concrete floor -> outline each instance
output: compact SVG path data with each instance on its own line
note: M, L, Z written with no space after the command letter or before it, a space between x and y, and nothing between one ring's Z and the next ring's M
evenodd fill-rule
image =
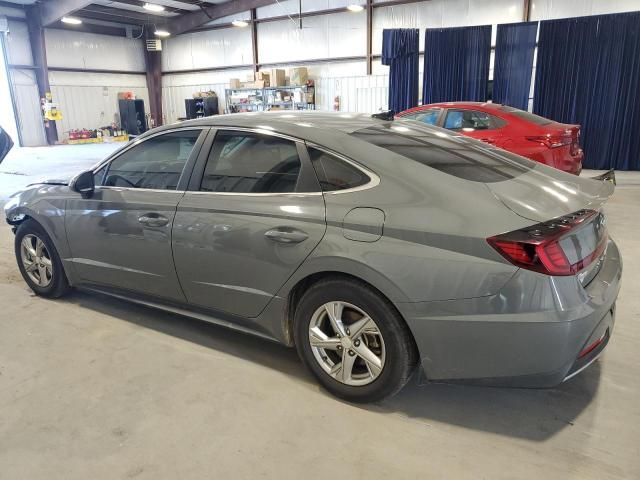
M640 479L640 296L634 291L640 280L640 228L637 221L640 204L640 174L626 174L607 207L609 228L624 254L625 270L614 335L602 359L570 382L551 390L499 389L442 385L420 385L416 376L398 396L374 406L356 406L338 401L323 392L303 369L293 350L205 323L151 310L101 296L75 293L63 300L50 301L35 297L24 285L15 265L12 235L7 227L0 230L0 479L85 479L320 478L412 478L499 479L528 478L561 479ZM18 150L0 168L0 197L48 169L52 174L92 164L108 152L92 146ZM85 154L91 161L76 160Z

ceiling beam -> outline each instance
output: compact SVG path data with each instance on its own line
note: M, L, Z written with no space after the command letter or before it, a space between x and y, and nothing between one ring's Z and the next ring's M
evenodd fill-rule
M45 27L61 19L62 17L67 16L91 4L91 0L50 0L40 4L41 25Z
M139 21L132 18L118 17L113 16L95 12L82 10L77 12L74 16L83 19L88 19L99 20L105 22L117 23L122 24L140 27L146 24L146 21Z
M276 0L234 0L221 4L205 6L201 4L201 10L177 17L169 21L168 25L168 29L171 34L175 35L192 30L212 20L223 17L236 14L256 8L276 3Z
M125 21L122 19L135 20L139 23L141 22L147 24L154 23L161 24L165 24L174 17L149 14L145 13L96 5L90 5L81 10L77 15L81 15L87 13L94 13L106 16L111 17L111 21Z
M113 2L123 4L140 7L143 8L147 2L139 0L113 0ZM184 9L163 5L160 6L164 6L164 12L183 14L191 13L193 11L191 10ZM110 6L116 8L120 8L116 5L111 4ZM153 1L149 2L153 4Z

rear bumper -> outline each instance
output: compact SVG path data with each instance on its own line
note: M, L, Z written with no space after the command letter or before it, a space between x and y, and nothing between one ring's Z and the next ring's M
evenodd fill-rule
M552 387L578 373L594 360L604 349L613 330L615 314L614 304L619 291L622 266L619 252L614 242L610 241L598 273L585 288L576 277L551 277L520 269L498 294L488 297L437 302L403 303L398 306L414 335L420 353L422 366L428 379L434 381L460 382L502 386L537 387ZM584 357L578 358L585 347L606 334L607 341Z

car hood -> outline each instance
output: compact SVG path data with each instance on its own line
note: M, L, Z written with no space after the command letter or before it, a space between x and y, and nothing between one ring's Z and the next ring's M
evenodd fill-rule
M611 182L576 176L569 174L544 166L538 166L525 173L507 181L486 184L489 189L504 205L517 214L525 218L539 222L562 216L583 209L591 209L598 210L614 192L614 186Z

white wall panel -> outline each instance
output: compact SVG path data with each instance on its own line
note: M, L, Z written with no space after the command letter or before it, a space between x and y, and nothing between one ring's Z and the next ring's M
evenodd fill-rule
M31 51L28 31L26 23L21 21L9 21L9 32L6 38L7 55L10 64L23 65L33 65L33 59Z
M424 48L424 32L426 28L440 28L518 22L522 21L523 11L523 2L519 0L431 0L431 1L376 8L373 15L372 47L374 54L380 54L382 46L382 31L386 28L418 28L420 32L420 50Z
M63 120L56 123L60 139L67 138L69 129L88 128L95 128L108 125L115 121L119 122L119 114L117 94L122 91L132 91L139 98L145 100L145 111L149 113L149 101L145 75L102 74L66 72L50 72L51 89L54 101L58 103L63 115Z
M5 6L0 6L0 16L9 16L25 18L25 11L20 8L13 8ZM15 6L18 7L18 5Z
M339 111L346 112L373 113L388 107L388 75L362 75L360 76L336 77L327 77L316 80L316 101L318 110L334 110L334 99L339 96Z
M640 1L636 0L533 0L531 7L531 20L542 20L602 14L615 13L640 10Z
M257 18L266 18L287 15L297 15L300 9L298 0L284 0L267 6L261 7L257 9ZM353 4L365 4L365 0L302 0L302 12L309 12L339 8L343 8ZM364 14L364 12L350 13L353 15Z
M163 71L172 71L224 66L249 64L253 63L251 39L251 30L247 28L226 28L221 29L182 35L163 41L162 67Z
M287 20L262 23L258 25L258 39L259 59L261 63L275 63L309 59L357 56L366 54L366 22L364 16L347 13L307 17L302 20L303 28L299 29L296 23Z
M17 125L21 132L22 146L39 146L46 145L44 130L37 85L34 72L29 70L12 70L10 74L17 114Z
M137 72L145 71L144 50L143 40L129 38L78 32L56 29L45 29L45 36L47 59L49 67L61 67L86 69L119 70Z

